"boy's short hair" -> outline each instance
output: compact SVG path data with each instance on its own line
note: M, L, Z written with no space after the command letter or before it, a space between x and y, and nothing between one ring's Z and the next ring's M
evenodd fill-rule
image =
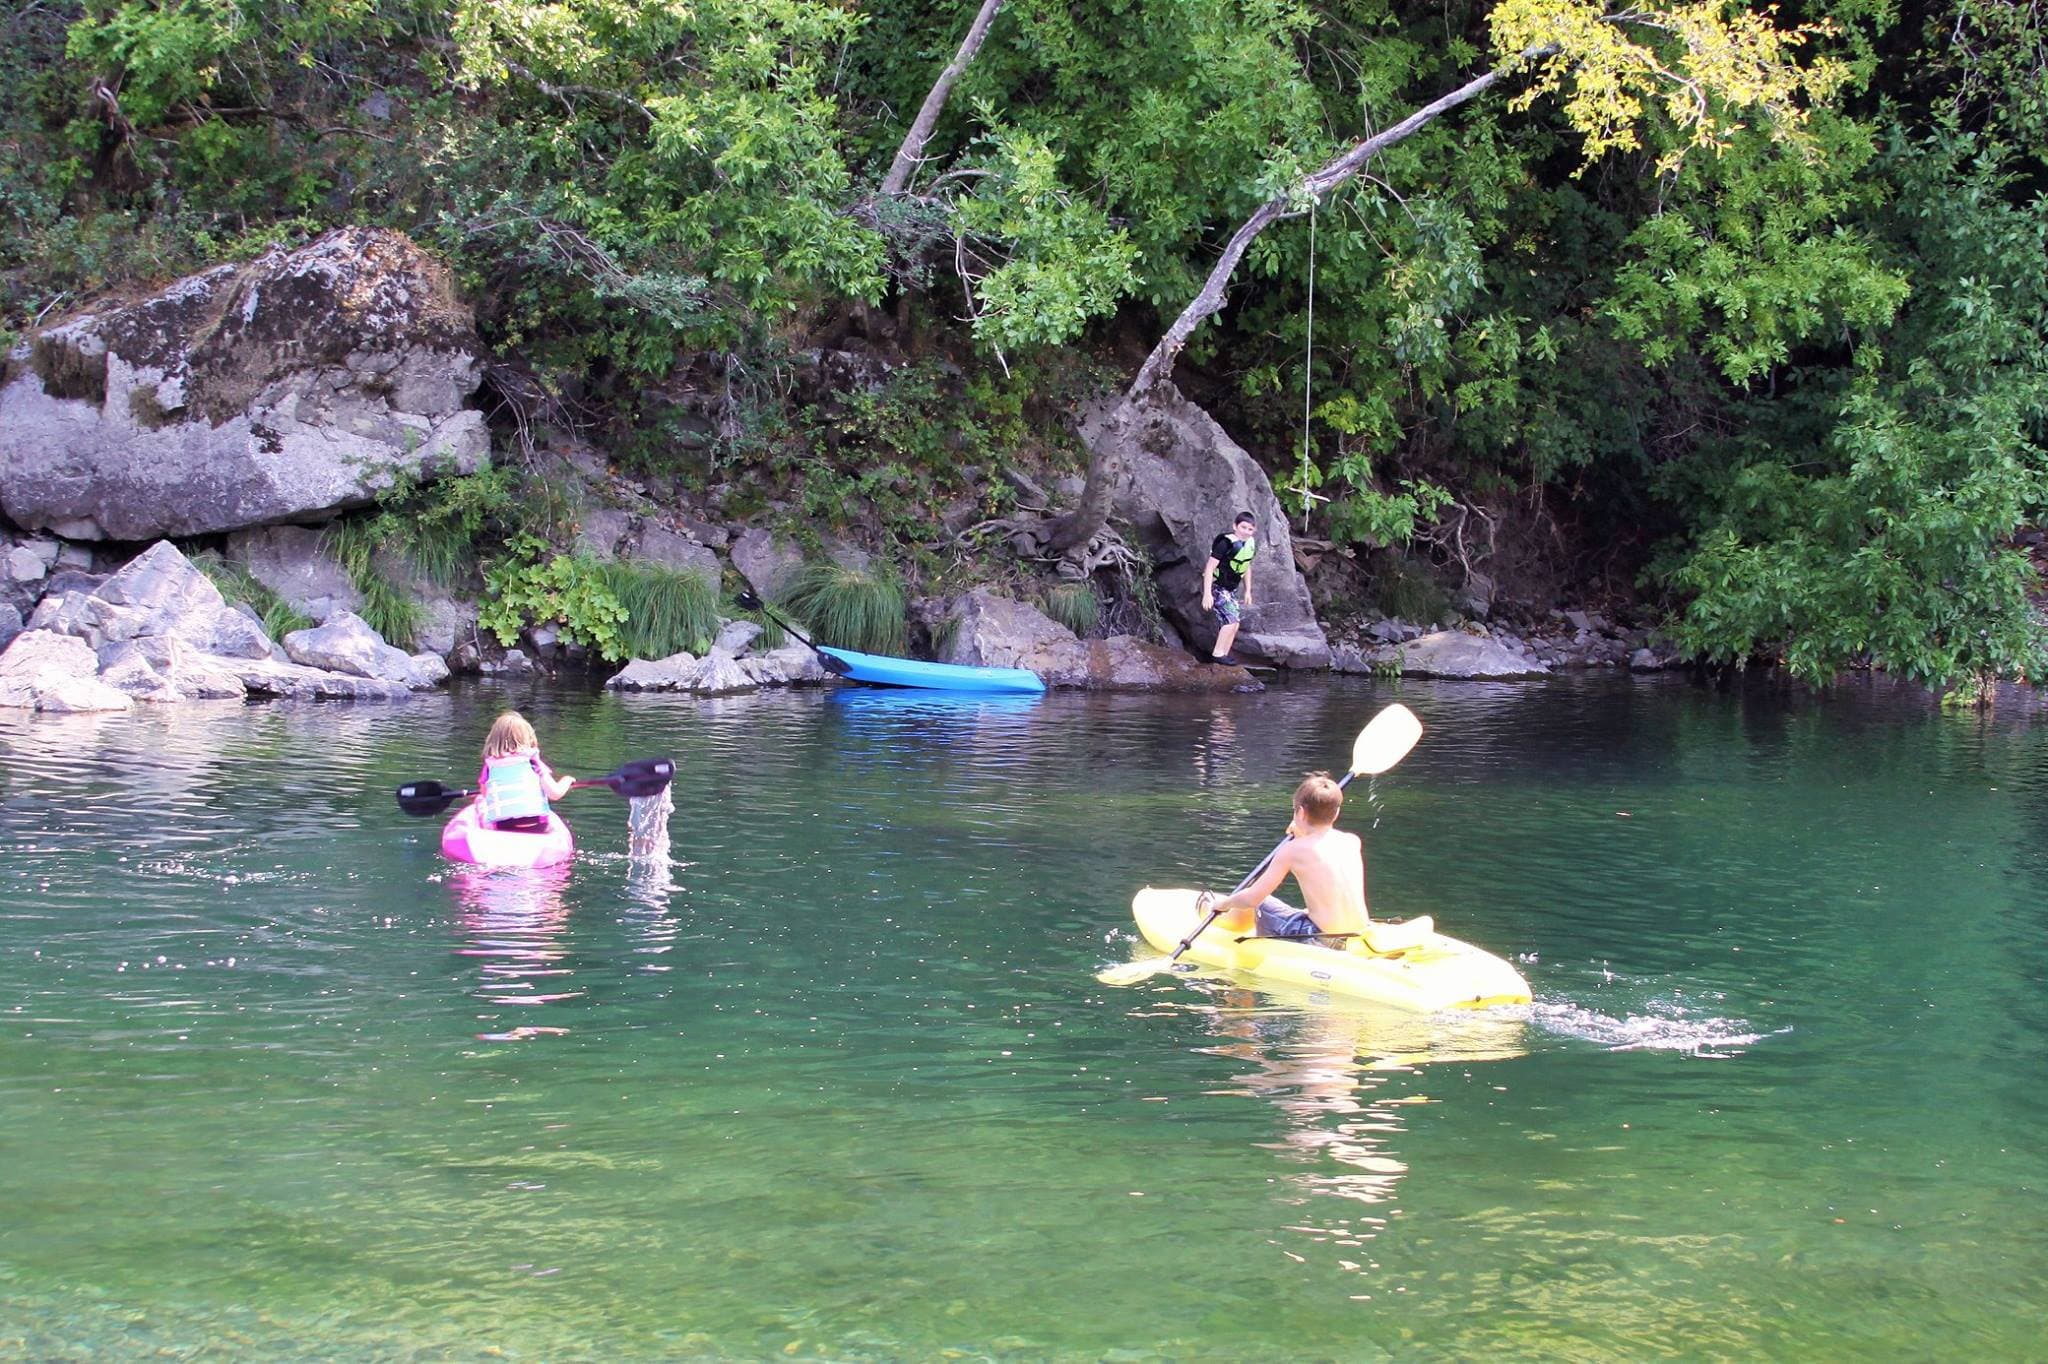
M1256 526L1257 520L1251 511L1241 511L1234 516L1232 525L1248 522Z
M1294 793L1294 804L1319 826L1333 824L1341 812L1343 801L1342 787L1325 770L1308 773Z

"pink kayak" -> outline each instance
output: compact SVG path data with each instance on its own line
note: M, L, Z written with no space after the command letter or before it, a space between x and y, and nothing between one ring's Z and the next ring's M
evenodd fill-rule
M444 827L440 846L444 855L452 860L481 866L518 868L555 866L573 860L574 839L565 821L551 811L545 828L532 832L517 832L485 827L479 819L478 806L474 801L458 812Z

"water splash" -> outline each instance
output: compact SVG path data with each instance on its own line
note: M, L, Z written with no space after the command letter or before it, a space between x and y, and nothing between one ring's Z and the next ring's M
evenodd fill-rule
M670 788L665 785L655 796L631 798L629 823L629 854L636 861L665 867L670 857L669 817L675 808Z
M1529 1022L1555 1035L1591 1042L1609 1050L1664 1050L1685 1052L1706 1059L1727 1059L1765 1038L1791 1030L1757 1031L1748 1020L1709 1013L1677 991L1672 998L1653 998L1615 1016L1570 1000L1538 1001L1528 1007Z

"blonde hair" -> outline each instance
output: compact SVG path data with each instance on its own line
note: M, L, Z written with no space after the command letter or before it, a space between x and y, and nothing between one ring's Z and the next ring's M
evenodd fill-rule
M516 711L507 711L496 719L484 743L483 756L487 760L506 757L523 750L538 748L537 735L530 723Z
M1317 826L1333 825L1341 811L1343 803L1342 787L1326 772L1318 771L1307 774L1294 793L1294 804Z

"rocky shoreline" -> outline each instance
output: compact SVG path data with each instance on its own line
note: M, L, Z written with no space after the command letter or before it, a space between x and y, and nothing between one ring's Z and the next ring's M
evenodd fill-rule
M403 480L418 484L475 470L489 455L490 433L477 397L488 360L444 269L399 233L356 227L238 266L214 267L147 298L66 319L22 340L9 355L0 389L0 706L63 713L205 699L397 700L438 687L454 672L503 675L599 665L546 624L531 625L511 649L478 628L478 601L396 570L393 582L416 609L416 652L394 648L363 620L364 598L336 556L326 527ZM1286 669L1463 678L1520 678L1585 667L1665 668L1678 661L1648 636L1579 611L1558 612L1522 633L1472 618L1421 625L1385 619L1334 645L1318 619L1279 504L1263 469L1201 409L1169 390L1140 412L1102 404L1082 414L1082 438L1118 457L1115 517L1137 543L1107 537L1090 552L1142 566L1156 592L1163 645L1125 633L1083 639L1029 602L986 585L908 604L939 662L1030 668L1054 686L1111 690L1258 691L1250 670L1218 666L1173 642L1207 638L1196 598L1213 523L1230 509L1251 508L1260 526L1259 592L1236 647L1249 661ZM734 524L709 507L661 502L590 449L568 443L546 454L576 507L563 550L687 572L776 598L807 559L776 507ZM628 661L606 684L618 690L713 694L831 680L803 644L766 645L760 625L734 619L705 653ZM194 542L312 627L271 632L251 603L232 600L174 541ZM1011 579L1043 574L1049 513L1027 507L1005 522ZM847 567L866 569L870 552L826 537L821 553ZM819 372L860 371L819 356Z

